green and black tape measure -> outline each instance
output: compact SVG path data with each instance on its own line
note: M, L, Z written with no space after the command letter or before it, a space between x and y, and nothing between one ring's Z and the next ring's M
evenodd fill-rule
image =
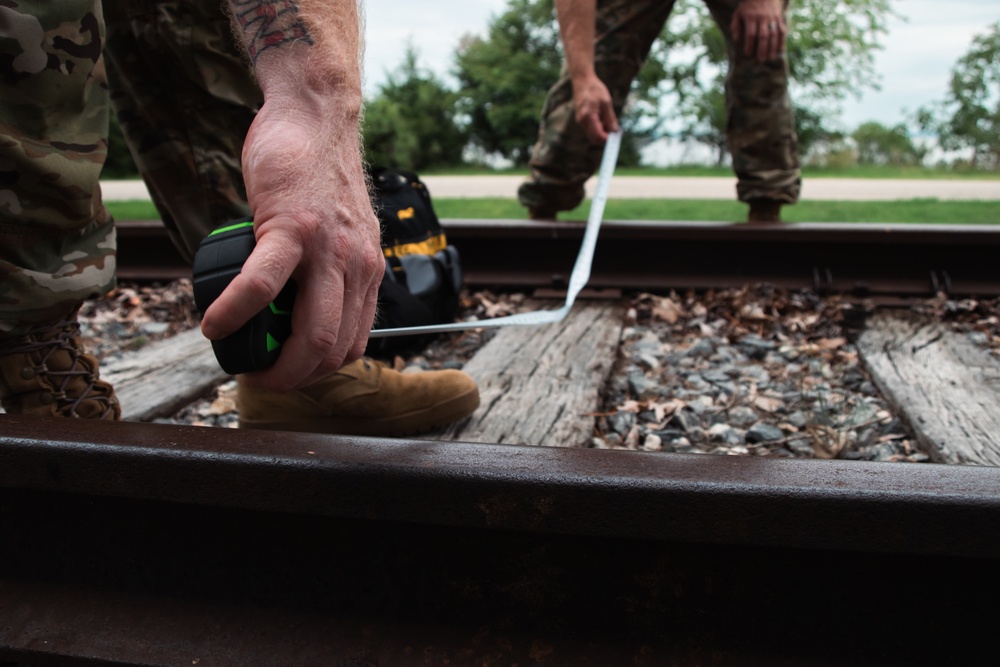
M289 281L273 301L234 333L223 339L212 341L213 350L221 366L227 373L236 374L265 369L273 365L279 356L282 345L291 334L291 313L296 293L295 282ZM193 291L196 305L202 316L241 270L256 245L252 220L240 220L225 224L214 231L202 241L196 253L193 268Z

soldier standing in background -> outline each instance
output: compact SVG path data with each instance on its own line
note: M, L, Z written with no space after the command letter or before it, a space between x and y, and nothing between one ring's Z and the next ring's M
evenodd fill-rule
M241 273L206 313L201 328L211 340L229 335L270 302L290 277L299 285L291 334L275 367L238 379L241 424L267 428L397 436L440 426L471 413L479 403L474 381L459 370L404 375L359 356L365 349L384 267L377 220L369 197L360 152L361 59L357 0L82 0L28 1L0 4L0 400L9 413L119 420L121 411L111 385L99 379L97 362L81 348L76 313L83 300L105 294L115 282L115 234L112 220L102 203L98 181L107 150L109 91L130 148L176 246L190 261L201 239L223 222L253 214L257 246Z
M555 4L566 60L560 80L550 89L542 113L538 139L529 162L531 177L518 189L518 197L533 219L555 219L557 212L574 209L584 200L584 185L597 169L608 132L618 130L618 120L634 79L672 11L674 0L556 0ZM780 223L780 206L798 201L801 183L794 119L788 92L788 65L785 52L787 0L704 0L725 38L730 61L726 82L727 138L737 179L737 198L749 204L748 221L759 224Z

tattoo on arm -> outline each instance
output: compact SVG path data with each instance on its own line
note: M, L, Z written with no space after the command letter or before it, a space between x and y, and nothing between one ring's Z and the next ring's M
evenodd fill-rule
M310 44L314 43L312 37L299 12L295 0L230 0L233 14L243 33L247 50L252 62L256 63L258 56L267 49L296 41L300 41Z

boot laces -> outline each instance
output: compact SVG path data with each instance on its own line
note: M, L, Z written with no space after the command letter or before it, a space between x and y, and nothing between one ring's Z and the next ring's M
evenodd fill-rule
M81 361L81 351L76 344L76 340L80 334L80 324L73 318L67 318L54 325L46 325L31 329L20 339L20 343L5 348L2 354L29 354L35 352L43 352L39 366L35 367L36 372L43 372L52 379L54 385L59 384L53 396L56 401L58 412L66 416L76 416L76 410L83 401L90 400L95 401L102 406L102 419L114 412L114 404L111 398L103 388L95 388L98 380L94 372ZM47 367L48 360L59 351L69 352L72 363L68 370L54 370ZM86 384L85 389L76 396L67 395L67 389L75 378L82 378Z

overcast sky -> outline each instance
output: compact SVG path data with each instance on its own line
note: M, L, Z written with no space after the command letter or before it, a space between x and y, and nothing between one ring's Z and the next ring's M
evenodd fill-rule
M892 21L889 34L884 39L886 49L877 55L876 68L882 78L882 91L866 91L860 102L851 97L845 102L843 121L848 130L869 119L890 125L904 121L905 113L944 97L951 68L959 57L968 51L973 34L983 33L988 25L1000 20L1000 0L895 0L894 6L908 21ZM365 0L367 28L366 65L366 91L373 93L385 78L385 72L395 70L402 61L408 41L417 49L419 64L445 79L453 64L453 53L461 37L470 33L484 35L489 21L507 7L507 0Z

